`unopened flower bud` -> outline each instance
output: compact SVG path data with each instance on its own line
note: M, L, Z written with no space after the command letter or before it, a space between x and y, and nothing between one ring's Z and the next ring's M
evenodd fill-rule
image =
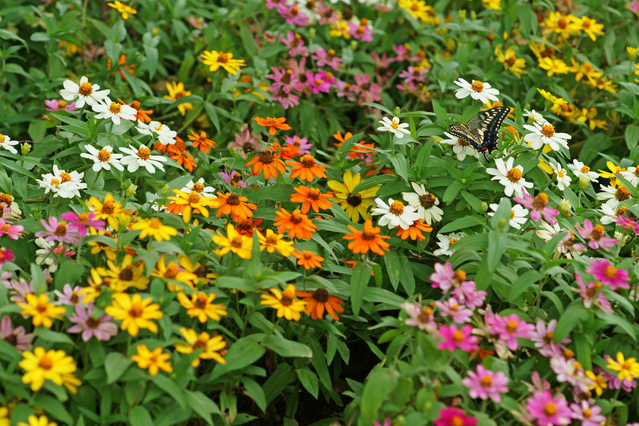
M28 142L27 144L26 142L21 145L21 150L22 156L27 156L30 152L32 147Z
M157 28L153 28L151 34L153 35L151 36L155 36L159 33L159 29Z
M580 175L579 178L579 189L583 190L587 188L590 182L590 178L586 175Z
M472 20L473 20L477 19L477 15L475 11L473 10L472 9L470 16Z
M498 228L502 229L506 227L507 223L508 223L506 219L501 219L498 223Z
M314 37L316 34L316 29L313 27L311 27L308 32L309 37L310 39L314 38Z
M404 416L402 415L398 415L400 416L397 416L394 423L398 426L403 426L406 422L406 420Z
M167 184L163 186L161 190L161 195L162 197L166 197L169 194L170 188L171 187Z
M483 213L484 211L484 213L488 211L489 206L487 202L482 202L481 205L481 209Z
M396 106L393 112L394 115L397 116L399 115L401 111L400 107Z
M137 187L138 186L134 184L130 184L126 190L126 196L128 197L132 197L136 195Z
M128 227L131 223L131 216L127 214L123 213L121 213L117 216L118 224L118 228L121 230Z
M562 199L559 204L558 209L561 213L568 213L571 209L572 207L570 201L569 201L566 199Z
M463 23L465 21L466 17L466 10L461 10L458 12L459 20L459 21Z
M358 45L358 42L356 40L352 40L350 44L351 51L352 50L356 50Z

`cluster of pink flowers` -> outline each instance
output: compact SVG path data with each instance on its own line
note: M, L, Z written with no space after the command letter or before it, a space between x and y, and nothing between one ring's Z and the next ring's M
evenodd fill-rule
M544 193L537 194L537 197L533 197L524 189L522 188L523 198L517 197L513 197L514 201L530 209L530 218L535 221L540 221L542 218L547 222L552 225L556 224L557 222L556 216L559 216L559 211L548 206L548 196Z
M596 249L601 248L608 251L612 248L611 247L618 243L618 239L610 238L605 236L605 231L602 225L595 225L594 227L590 220L585 220L583 228L579 225L575 227L581 236L583 238L588 239L588 246L592 249Z

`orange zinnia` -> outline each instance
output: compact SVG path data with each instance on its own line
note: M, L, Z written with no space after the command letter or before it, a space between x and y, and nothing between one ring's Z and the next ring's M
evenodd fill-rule
M318 213L320 209L325 210L332 206L332 202L327 199L334 195L330 192L326 194L321 194L321 190L314 188L310 188L306 186L301 186L293 188L297 193L291 194L291 202L300 203L304 203L301 207L301 212L305 214L310 210L311 206L315 212Z
M298 148L293 145L288 145L283 147L282 148L278 142L275 142L268 148L276 154L274 154L275 158L279 158L285 160L290 160L299 155Z
M255 176L259 174L263 171L265 180L269 180L271 176L277 178L280 173L285 173L285 163L280 159L275 157L270 151L266 150L258 154L246 164L247 168L253 165L252 174Z
M230 214L233 220L236 221L254 216L251 210L256 210L257 206L251 203L247 203L248 199L247 197L242 197L237 194L228 192L224 194L217 192L218 210L215 217L219 217L224 214ZM252 234L247 236L252 236Z
M168 152L170 155L174 155L179 154L184 151L186 153L186 146L181 138L176 136L176 144L165 145L158 141L154 145L153 149L160 151L164 154Z
M122 54L118 61L118 65L120 65L119 70L118 68L117 73L121 76L124 81L127 81L127 75L121 69L125 69L132 75L134 75L134 70L135 64L129 65L125 65L127 59L126 55ZM112 62L109 58L107 61L107 69L110 71L112 68ZM112 71L110 75L114 75Z
M315 252L310 251L306 250L301 251L297 250L297 251L293 253L293 256L297 258L298 260L297 264L305 267L305 269L309 270L315 267L321 268L321 263L324 259L323 257L317 256Z
M382 230L378 227L373 227L371 220L366 220L364 226L364 231L359 231L351 225L347 227L353 232L345 236L342 238L349 240L353 240L348 244L348 248L356 254L361 253L367 253L369 250L380 255L384 255L384 250L388 251L389 244L383 240L391 237L389 236L379 235Z
M289 161L288 164L294 166L289 177L294 178L298 177L302 180L306 180L311 183L316 177L321 178L325 178L327 177L324 169L327 165L321 165L317 164L313 156L306 154L301 157L299 162L293 161Z
M214 141L207 139L207 134L203 130L200 135L191 130L192 136L188 134L188 139L192 141L192 146L195 148L199 147L200 150L205 153L209 153L211 149L215 149L216 144Z
M310 219L297 208L293 213L289 213L286 209L282 208L281 210L276 212L278 217L274 222L274 226L279 226L278 233L283 234L288 230L288 235L291 239L295 237L297 238L306 240L312 237L313 234L317 229Z
M141 105L139 101L135 100L128 105L136 110L135 119L140 121L143 123L150 123L151 119L148 114L152 114L154 110L141 110ZM119 99L117 100L122 104L127 104L123 100Z
M269 134L273 136L276 134L276 129L287 130L291 129L291 125L285 124L286 119L285 117L275 118L267 117L266 119L258 117L255 117L256 122L261 126L269 128Z
M338 148L342 146L344 142L353 136L352 132L347 132L343 138L340 131L337 132L337 133L332 136L340 142L338 143L333 144Z
M192 172L194 167L198 167L194 160L194 157L190 156L187 151L182 151L175 153L169 153L169 157L174 160L180 165L182 166L190 172Z
M337 322L339 318L335 311L342 313L345 309L339 304L344 303L342 299L336 296L329 295L329 294L324 288L320 288L312 292L296 291L295 295L299 297L304 297L303 301L307 303L305 309L306 313L314 319L322 319L326 310L332 318Z
M254 219L250 217L244 219L240 219L235 227L235 229L238 233L247 237L253 237L253 230L256 229L260 232L264 229L258 226L262 223L262 218Z
M352 147L349 153L349 158L354 159L366 159L367 157L371 157L377 153L374 150L375 146L372 144L368 144L361 142Z
M412 241L417 239L420 241L426 240L421 231L428 233L434 231L431 225L425 224L425 219L417 219L408 229L404 230L400 227L396 227L398 230L397 236L400 236L405 241L409 236Z

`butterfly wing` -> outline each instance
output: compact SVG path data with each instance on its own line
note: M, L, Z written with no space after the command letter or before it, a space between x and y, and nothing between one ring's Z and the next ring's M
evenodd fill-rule
M468 142L477 150L481 151L483 142L481 135L475 129L471 129L468 125L460 123L456 125L454 124L449 126L449 132L453 135Z
M510 111L510 108L506 107L496 107L480 113L468 122L467 126L472 133L476 133L479 137L480 147L475 149L491 151L495 149L499 134L499 130Z

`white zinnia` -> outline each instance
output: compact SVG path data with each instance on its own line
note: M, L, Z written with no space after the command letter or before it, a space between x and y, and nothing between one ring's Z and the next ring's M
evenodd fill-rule
M530 125L525 124L524 128L532 133L526 134L523 141L531 143L532 149L537 150L541 148L545 145L549 145L552 150L557 151L559 150L560 146L568 149L567 139L571 139L571 135L564 133L555 133L555 129L554 126L546 122L543 126L537 123Z
M516 204L512 207L509 222L510 226L516 229L521 229L521 225L525 223L527 220L526 216L528 215L529 211L520 205ZM497 210L500 204L490 204L490 208L494 211L488 213L489 216L493 216Z
M601 192L597 193L597 198L599 201L603 201L612 209L617 209L619 203L628 199L632 197L629 192L623 185L619 185L618 188L615 188L609 185L610 186L601 186Z
M63 84L64 88L60 91L60 95L67 101L76 101L76 108L83 108L86 104L91 106L106 98L110 92L109 89L100 91L100 86L96 84L92 84L89 82L87 77L83 76L80 81L80 84L75 83L70 80L66 80Z
M0 133L0 146L5 149L14 154L17 154L17 150L12 147L19 144L19 141L15 141L13 140L8 136Z
M405 206L401 201L396 201L390 198L387 205L381 198L376 198L375 202L377 207L372 209L372 215L382 215L379 221L379 226L384 226L388 225L389 229L400 227L405 230L409 228L417 220L421 218L412 206Z
M479 153L469 142L459 138L444 131L445 136L450 139L443 139L440 143L451 145L455 154L460 161L463 161L467 155L479 158Z
M558 163L549 164L553 171L557 176L557 185L559 189L563 191L567 187L569 186L572 179L568 175L566 170Z
M542 125L546 123L547 122L545 118L539 113L534 110L529 111L525 109L523 115L527 117L528 118L528 122L533 124L536 123L541 123Z
M45 189L45 194L52 192L56 196L67 198L80 197L79 189L87 189L87 184L80 182L84 174L73 171L68 173L54 165L53 168L53 173L43 174L41 180L36 180L39 184L40 187Z
M140 133L144 134L151 135L158 138L160 143L164 145L172 145L177 143L175 137L177 136L177 132L172 130L167 126L157 121L152 121L147 124L140 122L137 128Z
M141 146L137 151L130 144L129 148L118 148L127 155L120 160L121 163L127 166L127 171L130 173L136 172L140 167L144 167L149 173L153 174L155 171L155 166L161 170L164 171L163 165L160 163L168 161L165 157L150 154L150 149L145 146Z
M53 273L57 271L57 265L55 261L56 256L50 253L57 245L57 243L53 241L50 242L45 240L45 238L36 238L35 242L39 249L35 252L37 256L35 261L37 265L41 265L44 263L49 268L49 272Z
M602 205L599 211L603 214L603 215L600 219L601 224L606 225L613 223L615 223L619 215L617 214L618 212L619 211L612 208L607 204L602 204Z
M426 223L430 225L435 222L441 221L443 212L443 210L438 207L439 199L434 195L425 190L424 184L419 184L412 182L411 184L416 193L410 193L406 192L402 193L404 200L409 203L410 206L417 210L420 219L424 219Z
M111 170L111 165L122 172L124 169L119 160L124 156L121 154L113 153L113 148L110 146L106 146L100 150L90 145L85 145L84 148L90 153L80 153L81 157L93 160L94 162L92 169L96 172L98 172L103 169L106 170Z
M111 119L115 125L119 125L122 119L131 121L135 121L137 112L136 110L128 105L114 102L107 96L103 101L93 104L92 109L97 113L95 118L104 119Z
M216 192L214 188L206 185L204 178L200 178L196 183L192 180L181 189L184 192L189 193L192 191L196 192L202 197L211 197L216 198L215 192Z
M522 191L523 187L528 188L533 188L533 182L527 182L523 177L524 168L520 165L513 167L514 157L508 158L506 163L504 163L503 159L496 159L495 164L497 168L490 168L486 169L486 172L494 176L491 180L498 180L500 184L504 186L504 192L506 196L510 197L514 194L518 197L523 197L523 192Z
M639 168L630 166L632 167L627 167L627 170L623 170L618 172L621 176L628 180L633 186L637 186L639 183Z
M447 235L440 234L436 235L439 240L437 243L440 248L434 251L433 254L437 256L442 255L449 256L453 254L454 250L452 246L463 237L463 234L457 233L452 233Z
M406 129L410 125L407 123L400 123L399 118L395 116L391 121L388 117L384 117L383 119L378 122L382 124L382 126L377 128L378 131L387 131L394 134L398 138L403 138L403 134L410 134L410 131Z
M484 104L488 103L488 100L495 102L498 101L497 95L499 95L499 91L491 87L490 83L485 83L478 80L473 80L472 84L461 78L454 82L454 83L462 88L456 90L455 95L457 99L463 99L469 96L476 100L480 100Z
M583 177L587 178L590 181L597 181L599 177L598 173L590 171L591 169L582 162L578 161L579 160L574 159L572 164L568 164L568 166L577 178L581 179Z

